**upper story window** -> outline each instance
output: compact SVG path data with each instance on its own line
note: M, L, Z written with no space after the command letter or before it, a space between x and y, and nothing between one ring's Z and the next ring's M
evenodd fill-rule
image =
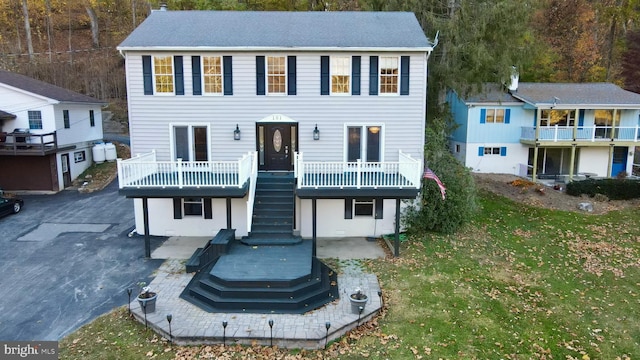
M95 119L94 110L89 110L89 115L90 125L91 127L95 127Z
M505 110L503 109L487 109L486 113L485 122L488 123L504 123L505 117Z
M43 129L42 116L41 111L28 111L28 115L29 127L31 129Z
M69 127L70 129L70 121L69 110L63 110L63 116L64 128L68 129Z
M153 74L155 93L164 94L174 94L173 56L153 56Z
M540 126L574 126L576 117L575 114L575 110L542 110L541 113Z
M286 94L286 56L267 56L267 88L269 94Z
M350 91L351 76L350 78L351 70L351 57L345 56L333 56L330 58L331 64L331 94L349 94L351 90Z
M222 56L202 56L202 69L204 88L204 92L208 94L223 94L223 75Z
M620 123L620 112L619 110L615 112L615 122L614 119L614 110L595 110L595 117L594 121L596 126L612 126L616 125Z
M399 64L398 57L380 57L379 69L380 85L380 94L398 94L398 88Z

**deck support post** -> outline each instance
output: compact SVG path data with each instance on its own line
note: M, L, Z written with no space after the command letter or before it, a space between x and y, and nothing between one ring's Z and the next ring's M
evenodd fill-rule
M395 227L395 231L394 250L394 256L397 257L399 256L399 250L400 240L399 236L400 226L400 200L398 197L396 200Z
M142 198L143 210L144 235L145 241L145 258L150 258L151 253L150 238L149 222L148 205L148 198L144 197Z
M574 175L575 157L576 151L576 144L574 143L571 148L570 166L569 175L569 180L571 180L572 182Z
M232 229L232 221L231 202L231 198L226 198L226 215L227 225L227 229Z
M608 159L607 168L607 173L606 178L612 178L613 176L612 172L613 170L613 160L614 148L614 144L610 144L609 149ZM613 129L612 132L614 131Z
M532 172L532 181L535 182L536 182L537 178L537 167L539 152L538 144L537 141L534 147L533 165Z
M316 252L317 222L317 200L316 198L312 198L312 228L313 254L312 252L313 257L316 257Z

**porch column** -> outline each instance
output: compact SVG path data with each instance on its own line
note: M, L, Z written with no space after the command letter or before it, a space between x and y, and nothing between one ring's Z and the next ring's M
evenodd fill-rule
M539 150L538 145L537 141L534 147L533 167L532 172L532 181L535 182L537 177L537 170L538 154Z
M394 256L397 257L399 256L399 250L400 240L399 236L400 224L400 200L398 197L396 200L395 227L395 231L394 250Z
M316 257L316 249L317 227L317 200L316 198L312 198L312 234L313 248L312 253L313 257Z
M612 168L613 157L614 149L614 144L610 144L609 150L608 163L606 178L611 178Z
M570 165L569 179L572 180L573 180L574 172L575 154L576 150L576 144L572 144L571 150Z
M150 252L151 254L150 245L150 237L148 207L148 198L144 197L142 198L143 206L143 216L145 244L145 258L150 258Z
M231 198L226 198L226 215L227 225L227 229L232 229L232 221L231 202Z

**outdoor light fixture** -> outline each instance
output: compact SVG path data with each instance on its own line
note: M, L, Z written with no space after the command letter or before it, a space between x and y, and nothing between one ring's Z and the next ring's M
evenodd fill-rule
M145 329L147 329L147 313L146 311L147 303L146 301L141 303L143 309L145 325Z
M382 290L378 290L378 295L380 299L382 309L384 306L384 299L382 297Z
M235 140L240 140L241 138L241 132L238 125L237 123L236 128L233 133L234 139Z
M171 328L172 314L167 314L166 317L167 320L169 325L169 328L170 342L172 342L172 332Z
M325 340L325 344L324 348L326 349L328 340L328 332L331 326L331 324L330 322L326 322L325 324L326 332Z
M364 308L363 306L359 306L358 309L358 324L357 322L358 326L359 326L362 313L363 313Z
M226 337L226 328L228 324L228 323L225 319L222 323L223 329L223 346L225 345Z
M128 311L130 315L131 313L131 295L133 291L133 288L129 288L127 289L128 299Z
M318 128L316 123L314 130L313 131L313 140L319 140L320 138L320 130L319 132Z
M272 348L273 344L273 328L274 322L271 318L268 322L268 323L270 327L270 345Z

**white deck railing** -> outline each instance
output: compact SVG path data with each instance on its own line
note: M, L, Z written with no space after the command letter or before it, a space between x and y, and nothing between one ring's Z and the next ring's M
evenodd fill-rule
M297 177L297 188L337 188L354 187L359 189L364 187L371 188L419 188L422 169L422 163L408 155L400 152L399 161L395 162L363 162L359 160L352 162L310 162L304 161L303 153L295 154L295 173Z
M247 203L247 232L251 232L252 225L253 211L255 199L256 186L258 171L258 165L257 152L253 152L249 154L252 160L251 164L250 179L250 184Z
M166 187L176 187L180 188L187 187L242 187L251 175L252 163L254 155L250 153L245 155L237 161L183 161L179 159L175 161L157 161L155 152L144 154L125 160L117 159L119 188L133 187L137 188Z
M591 141L605 141L610 140L613 134L614 140L640 142L640 126L630 127L593 126L579 126L576 130L576 140ZM538 141L569 141L573 140L574 134L574 128L555 125L551 127L540 127ZM521 139L526 140L535 140L535 127L521 127Z

